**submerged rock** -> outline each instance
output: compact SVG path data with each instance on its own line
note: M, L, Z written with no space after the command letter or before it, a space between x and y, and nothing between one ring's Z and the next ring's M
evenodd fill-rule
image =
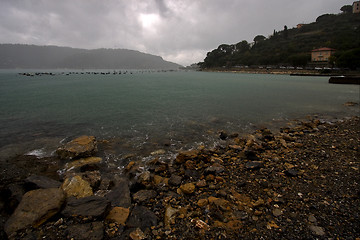
M97 151L97 145L96 140L94 136L81 136L69 142L63 146L57 149L56 152L61 159L72 159L82 157L89 157L96 153Z
M30 226L37 227L42 224L54 215L59 212L64 201L65 196L62 190L57 188L50 188L48 189L39 189L27 192L23 197L22 200L11 217L8 220L5 225L4 229L8 236L17 231L26 228Z
M98 157L87 157L89 158L84 158L67 163L65 166L66 171L68 171L72 169L80 168L87 165L93 164L97 164L102 162L102 158Z

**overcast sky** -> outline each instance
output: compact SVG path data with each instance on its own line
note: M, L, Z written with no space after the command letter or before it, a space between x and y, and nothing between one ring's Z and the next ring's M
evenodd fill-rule
M289 28L295 27L297 23L310 23L315 21L318 16L327 13L339 13L342 5L351 5L353 1L344 0L212 0L0 0L0 43L18 43L42 45L53 45L92 49L97 48L122 48L131 49L162 56L166 60L185 65L201 61L205 58L207 52L224 43L232 44L245 40L251 42L256 35L268 36L275 30L282 30L286 24Z

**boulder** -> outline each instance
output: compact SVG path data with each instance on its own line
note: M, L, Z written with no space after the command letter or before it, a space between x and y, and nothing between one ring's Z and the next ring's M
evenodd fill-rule
M87 165L93 164L97 164L102 162L102 158L98 157L87 157L89 158L84 158L77 160L75 160L66 164L65 167L66 171L68 171L74 169L80 168Z
M106 198L110 201L112 206L115 207L120 207L129 208L131 205L131 199L130 194L129 183L127 179L120 179L116 184L114 188L112 188L110 192L107 195L106 193Z
M99 240L103 239L104 235L104 226L102 222L92 222L90 223L82 224L78 224L72 225L68 227L68 235L69 239L84 240Z
M97 145L96 140L94 136L81 136L69 142L63 146L58 148L56 152L61 159L71 159L91 156L97 152Z
M139 228L143 231L144 231L152 226L157 226L157 218L155 214L152 211L145 207L141 206L135 206L133 209L127 222L127 226L130 228Z
M93 192L89 182L86 181L81 178L81 177L77 175L73 177L66 178L63 184L62 183L62 188L66 194L67 197L69 197L73 196L77 198L80 198L89 196L93 195Z
M92 217L96 218L98 217L102 217L106 216L109 210L110 206L110 202L106 199L102 197L96 196L90 196L82 198L78 199L74 198L69 199L66 206L62 212L63 215L67 217L73 216Z
M39 189L27 192L23 197L19 205L13 214L8 220L5 225L4 229L8 236L17 231L26 228L30 226L37 227L45 222L54 215L59 212L64 201L65 196L62 190L58 188L50 188L48 189Z
M41 188L45 189L50 188L58 188L62 185L61 184L60 182L49 178L44 176L34 175L32 175L25 179L25 181L26 183L34 186L37 188Z

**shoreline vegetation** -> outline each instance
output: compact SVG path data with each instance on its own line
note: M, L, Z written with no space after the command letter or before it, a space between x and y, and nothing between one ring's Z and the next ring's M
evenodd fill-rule
M79 137L59 147L56 156L44 158L32 156L19 156L0 163L2 171L0 177L1 239L188 239L300 239L357 238L360 231L360 182L359 169L360 117L356 116L333 122L327 122L314 117L288 124L275 133L264 127L246 136L221 132L219 146L209 149L204 146L186 151L180 151L173 157L164 157L164 150L158 149L151 153L146 162L129 160L123 169L107 166L106 161L97 155L109 144L106 140L98 140L91 136ZM350 107L359 107L357 103L346 103Z

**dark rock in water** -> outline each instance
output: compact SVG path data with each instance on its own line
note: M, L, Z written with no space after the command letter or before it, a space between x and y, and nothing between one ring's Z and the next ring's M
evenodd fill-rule
M155 214L147 208L142 206L135 206L132 211L130 216L127 222L127 226L130 228L139 228L143 231L144 231L152 226L156 226L157 224L157 218Z
M249 161L251 162L247 162L245 165L246 169L250 170L254 170L259 169L263 167L263 163L259 161Z
M294 177L298 176L298 170L297 170L293 168L287 170L286 169L285 174L290 177Z
M23 196L26 193L22 184L12 183L13 184L9 184L6 188L0 190L1 195L0 196L1 201L4 205L4 209L8 214L12 214L13 212L21 201Z
M222 140L226 140L228 138L228 134L222 131L221 131L219 135L219 138Z
M65 208L62 212L63 215L68 217L73 216L93 217L97 218L98 217L103 217L108 213L110 206L110 202L106 199L102 197L96 196L91 196L87 197L84 197L79 199L71 198L68 202Z
M80 224L72 225L68 227L68 233L69 231L68 237L73 239L80 240L99 240L103 239L104 235L104 226L102 222L90 222L92 223Z
M111 189L111 190L105 197L110 201L112 206L116 207L120 207L129 208L131 205L131 199L130 194L129 183L127 179L120 179L115 185L115 187Z
M180 186L182 181L182 177L174 174L173 173L169 179L168 183L173 186Z
M96 153L97 151L97 145L96 140L94 136L82 136L73 140L61 147L56 150L56 152L61 159L70 159L84 157L89 157Z
M39 189L27 192L23 197L19 205L13 214L8 220L5 225L4 229L8 236L17 231L26 228L30 226L37 227L41 225L51 217L60 211L60 210L65 198L65 196L62 190L58 188L51 188L47 189Z
M143 202L148 201L156 197L157 196L157 192L153 190L141 190L139 191L133 195L133 198L135 202Z
M35 186L35 188L40 188L44 189L51 188L57 188L61 186L61 184L60 182L49 178L44 176L34 175L31 176L25 179L25 182L28 184Z
M211 166L205 169L205 173L208 174L212 174L216 173L216 174L220 173L224 171L224 167L221 165L217 163L216 163Z

